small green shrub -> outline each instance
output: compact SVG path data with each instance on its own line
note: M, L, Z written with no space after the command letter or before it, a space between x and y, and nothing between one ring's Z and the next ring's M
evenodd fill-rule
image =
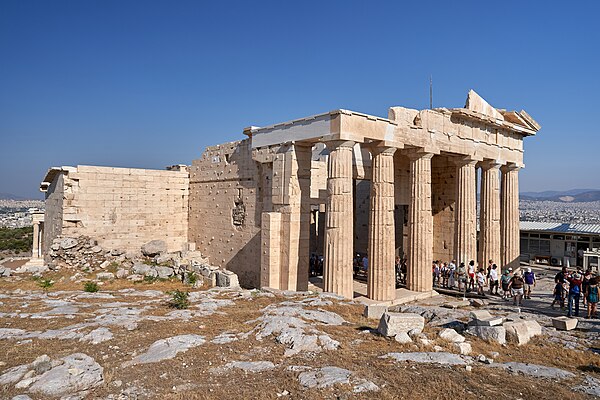
M99 287L97 283L92 281L88 282L85 282L84 285L84 290L85 292L94 293L99 291Z
M173 308L180 309L187 309L189 306L189 292L185 292L177 290L170 292L166 292L173 297L169 300L169 306Z
M195 272L190 272L188 275L188 283L192 286L194 286L198 281L198 277Z
M46 293L47 294L50 288L54 285L54 281L53 281L49 279L40 279L38 282L38 286L40 286Z

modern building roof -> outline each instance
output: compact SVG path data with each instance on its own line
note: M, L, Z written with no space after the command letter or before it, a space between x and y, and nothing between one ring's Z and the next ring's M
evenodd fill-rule
M520 231L538 231L558 233L581 234L593 234L600 235L600 224L572 223L564 223L542 222L520 221Z

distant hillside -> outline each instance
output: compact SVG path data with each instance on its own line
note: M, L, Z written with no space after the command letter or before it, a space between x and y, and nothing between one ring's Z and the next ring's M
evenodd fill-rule
M524 192L520 194L520 199L524 200L539 201L552 201L570 203L591 202L596 201L600 201L600 190L592 189L574 189L567 191L557 191L533 192Z
M0 193L0 200L27 200L26 198L19 196L14 195L9 193Z

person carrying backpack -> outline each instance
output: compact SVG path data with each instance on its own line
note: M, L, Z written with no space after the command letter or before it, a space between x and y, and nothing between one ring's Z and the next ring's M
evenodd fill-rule
M588 284L586 288L585 297L587 301L587 319L595 318L596 313L597 309L597 304L599 300L599 292L598 285L600 281L600 277L596 276L596 277L590 279Z
M513 297L513 304L518 307L521 305L524 292L524 288L525 282L518 271L511 279L509 285L509 289L511 290Z
M569 283L568 304L568 312L567 316L572 318L573 314L573 305L575 309L575 316L578 317L579 315L579 304L581 295L582 275L578 272L576 272L570 276L566 278Z

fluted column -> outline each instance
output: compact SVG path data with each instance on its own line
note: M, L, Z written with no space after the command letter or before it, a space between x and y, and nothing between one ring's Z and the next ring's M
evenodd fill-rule
M40 225L39 222L35 221L33 223L33 233L32 254L32 258L40 258L39 246L40 240L40 228L39 230Z
M395 255L394 203L394 160L393 156L396 149L387 147L372 147L372 174L370 204L368 255L369 265L368 274L367 297L374 300L386 301L395 299L395 271L394 267Z
M432 290L432 272L431 265L433 257L433 221L431 199L431 160L434 154L428 153L409 153L410 165L410 172L409 181L411 197L409 211L409 234L407 276L407 289L422 292Z
M513 164L509 164L501 167L502 176L501 187L501 262L503 268L511 267L515 269L519 267L520 247L519 204L519 188L518 173L519 167Z
M481 164L482 171L481 182L480 213L479 259L479 265L483 267L487 266L489 260L493 260L497 264L501 262L500 257L500 183L499 172L500 164L492 161L486 161Z
M476 207L476 171L475 166L477 161L470 159L462 159L457 162L455 228L455 257L458 263L464 262L466 266L470 260L475 260L477 255L476 247L477 245L476 238L477 229L476 224L477 220Z
M324 290L338 294L348 298L353 298L353 279L352 275L353 245L353 193L352 188L353 170L352 166L354 141L333 141L326 144L330 150L328 168L325 237L324 284Z

